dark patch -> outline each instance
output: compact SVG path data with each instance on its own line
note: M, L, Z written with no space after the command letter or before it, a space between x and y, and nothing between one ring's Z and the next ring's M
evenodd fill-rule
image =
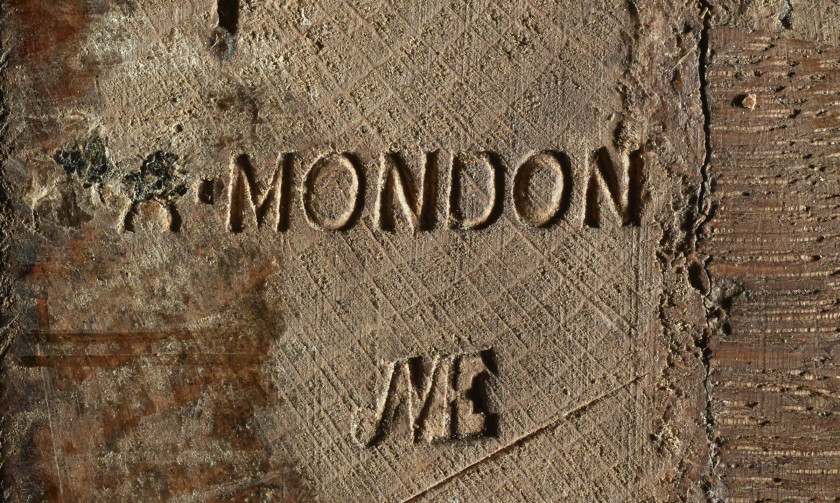
M782 7L779 14L778 18L781 24L784 28L788 30L792 29L792 23L791 16L793 11L792 4L790 0L784 0L782 3Z
M208 180L206 179L201 181L198 191L198 198L200 202L205 204L212 205L214 204L214 180Z
M232 34L236 34L238 28L239 16L239 0L217 0L217 6L218 26L225 29Z
M235 45L235 38L233 34L225 28L218 26L211 31L210 44L210 51L217 59L224 60L230 59L233 53Z
M76 0L58 2L39 0L11 0L3 4L4 28L8 26L10 33L8 50L11 60L18 64L30 65L31 71L27 73L32 78L28 92L42 99L44 104L82 96L93 88L92 83L101 70L96 63L79 57L79 47L89 32L89 26L100 15L96 13L95 2Z
M129 195L133 202L142 202L155 200L164 204L169 203L187 193L188 183L186 172L177 169L178 155L163 151L157 151L144 159L139 171L127 174L124 179L125 183L129 186Z
M82 146L75 144L70 149L61 149L54 154L53 159L70 175L75 174L81 178L83 187L88 188L93 185L101 183L106 176L113 170L113 165L108 161L105 143L99 136L92 138Z
M64 2L59 9L51 2L24 0L10 0L5 6L7 11L11 14L11 20L19 31L20 40L16 47L16 56L37 63L41 62L57 53L61 52L69 46L74 38L91 21L91 14L84 2Z
M710 279L706 269L706 265L694 253L692 256L688 257L687 270L689 282L693 288L694 288L704 295L708 294L710 290Z
M227 60L232 56L235 46L235 37L238 29L239 19L239 0L216 0L215 11L213 14L216 22L211 32L210 43L210 51L217 58L221 60Z

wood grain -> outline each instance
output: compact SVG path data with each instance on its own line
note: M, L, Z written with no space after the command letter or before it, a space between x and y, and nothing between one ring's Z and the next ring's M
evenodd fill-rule
M838 393L838 125L840 8L834 1L684 0L506 1L9 0L3 3L2 254L2 499L6 501L832 501L840 499Z
M840 350L836 280L838 271L837 234L838 223L837 104L840 53L835 47L772 31L756 31L723 27L710 31L711 54L707 71L710 110L711 158L709 173L714 210L700 247L710 258L707 267L714 284L709 306L711 326L715 329L710 384L719 495L729 501L836 501L840 492L840 479L837 475L840 428L837 385ZM754 108L743 105L747 97L754 97Z

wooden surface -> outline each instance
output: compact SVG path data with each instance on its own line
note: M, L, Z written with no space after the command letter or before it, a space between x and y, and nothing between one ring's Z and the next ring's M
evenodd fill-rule
M764 31L726 28L711 30L709 45L715 50L707 70L712 153L709 167L715 216L706 224L702 250L711 257L708 266L714 287L710 299L716 309L709 313L717 329L712 348L710 389L720 493L730 501L832 501L840 497L837 448L840 441L838 306L836 279L838 272L838 134L840 126L837 104L840 51L830 46ZM752 110L739 103L748 95L756 96Z
M838 89L837 5L826 2L541 1L410 2L207 0L9 0L3 3L2 256L2 499L8 501L827 501L840 499L837 311Z

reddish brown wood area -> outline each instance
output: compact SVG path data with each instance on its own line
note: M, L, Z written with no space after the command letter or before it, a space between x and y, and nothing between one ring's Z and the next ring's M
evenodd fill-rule
M708 169L714 211L705 228L701 249L711 257L708 266L714 286L707 303L710 326L714 333L710 374L711 408L717 452L715 475L720 484L715 494L728 501L836 501L840 494L840 298L838 288L840 229L840 143L840 52L835 48L768 32L732 28L711 30L707 88L710 106L711 162Z

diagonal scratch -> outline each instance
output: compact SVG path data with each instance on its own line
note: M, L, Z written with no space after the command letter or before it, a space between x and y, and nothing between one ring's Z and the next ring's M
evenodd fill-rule
M566 420L578 418L592 406L630 386L649 374L645 373L632 378L619 386L608 391L563 413L537 428L516 438L494 451L438 481L403 501L403 503L414 503L431 491L470 471L479 465L498 458L510 451L532 440L545 432L556 429Z

